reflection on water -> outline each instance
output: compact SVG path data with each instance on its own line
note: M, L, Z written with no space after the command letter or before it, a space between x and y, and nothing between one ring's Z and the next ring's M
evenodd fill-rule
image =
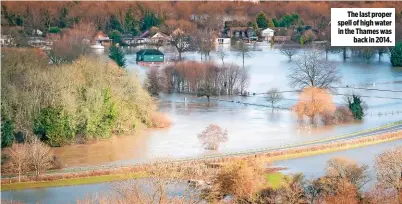
M162 95L160 101L160 110L168 114L172 120L172 126L167 129L145 131L143 134L132 136L122 136L106 141L101 141L95 144L68 146L54 149L67 166L92 165L110 163L134 163L148 160L155 157L169 155L176 158L198 156L220 152L225 153L272 147L303 141L309 141L330 136L334 136L379 126L402 119L402 100L366 97L362 98L369 106L366 118L362 122L323 128L302 130L298 129L296 117L293 113L283 110L272 110L266 107L239 104L235 101L259 104L268 104L262 95L243 97L237 96L233 97L221 96L220 98L232 100L236 102L211 101L209 104L206 99L193 96L178 94ZM346 85L381 89L402 90L402 83L396 83L402 80L402 68L391 68L388 57L383 57L381 62L374 60L369 64L364 61L351 59L344 63L340 55L330 55L329 59L335 62L341 71L342 79L342 86ZM250 69L250 77L249 92L254 93L260 93L274 87L283 90L289 90L287 75L292 64L277 50L266 46L250 52L251 57L245 59L245 65ZM201 146L196 135L212 122L228 130L229 138L217 151L213 152L204 150ZM139 48L130 48L126 57L128 64L127 69L137 74L143 80L148 69L135 64L135 53ZM402 94L382 91L354 90L353 91L364 96L400 97ZM277 106L290 107L297 101L297 95L290 93L284 93L285 100L281 101ZM224 62L234 62L242 65L242 59L234 52L227 49L228 54ZM184 53L186 59L201 60L198 53ZM169 47L164 47L160 49L168 56L174 56L173 49ZM343 104L343 96L334 96L335 104ZM220 59L212 52L211 60L221 63ZM345 93L353 90L339 89L337 93ZM108 56L101 55L102 59Z

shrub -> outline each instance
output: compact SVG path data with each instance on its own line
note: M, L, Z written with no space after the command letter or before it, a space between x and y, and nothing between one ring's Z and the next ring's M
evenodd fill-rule
M170 126L171 122L169 118L166 114L156 112L151 114L151 118L153 126L153 127L160 128L165 128Z
M390 56L391 63L394 67L398 67L402 66L402 42L399 42L390 50L391 54L391 58Z
M52 146L59 146L70 143L74 139L75 133L75 128L72 122L72 117L66 114L61 107L49 107L41 110L37 116L34 121L34 134L39 135L40 139L45 142Z

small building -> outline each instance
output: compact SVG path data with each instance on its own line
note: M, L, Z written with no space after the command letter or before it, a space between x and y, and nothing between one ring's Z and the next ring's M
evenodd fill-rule
M94 39L95 43L103 46L110 46L112 44L112 40L106 35L101 31L100 31L95 35Z
M274 32L274 41L279 42L289 41L291 38L293 34L293 29L284 27L275 27L277 28L273 28Z
M231 44L231 38L219 37L220 38L216 38L215 41L216 44Z
M268 28L261 30L261 37L263 41L268 41L269 43L272 39L274 35L274 30L269 28Z
M43 34L43 32L42 31L38 29L34 29L32 32L32 35L35 36L42 36Z
M164 63L164 54L158 50L156 49L142 49L136 53L136 60L138 65L138 63L143 64L159 64Z

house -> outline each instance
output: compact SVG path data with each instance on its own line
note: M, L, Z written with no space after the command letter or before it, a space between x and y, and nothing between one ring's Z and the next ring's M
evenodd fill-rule
M11 36L7 35L1 35L0 42L2 47L5 46L10 46L14 45L14 40Z
M106 35L101 31L100 31L95 35L94 40L96 43L97 44L104 46L110 46L112 44L112 40Z
M255 40L257 39L256 34L253 28L251 27L231 27L227 32L228 36L232 38L242 39Z
M284 27L275 27L277 28L273 28L274 32L274 41L279 42L289 41L291 38L293 34L293 29Z
M268 28L261 30L261 34L260 34L263 41L266 41L270 42L274 35L274 30L269 28Z
M159 64L164 63L164 54L158 50L156 49L142 49L136 53L136 60L137 64Z
M149 38L149 42L153 43L168 44L172 41L172 37L169 36L161 32L157 32L157 33L153 35L153 36Z

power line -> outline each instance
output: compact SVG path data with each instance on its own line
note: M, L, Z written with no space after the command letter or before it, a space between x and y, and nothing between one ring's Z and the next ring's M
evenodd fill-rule
M402 90L395 90L383 89L369 88L355 87L351 87L345 86L347 87L332 87L334 88L338 88L353 89L366 90L371 91L375 91L390 92L402 93Z

